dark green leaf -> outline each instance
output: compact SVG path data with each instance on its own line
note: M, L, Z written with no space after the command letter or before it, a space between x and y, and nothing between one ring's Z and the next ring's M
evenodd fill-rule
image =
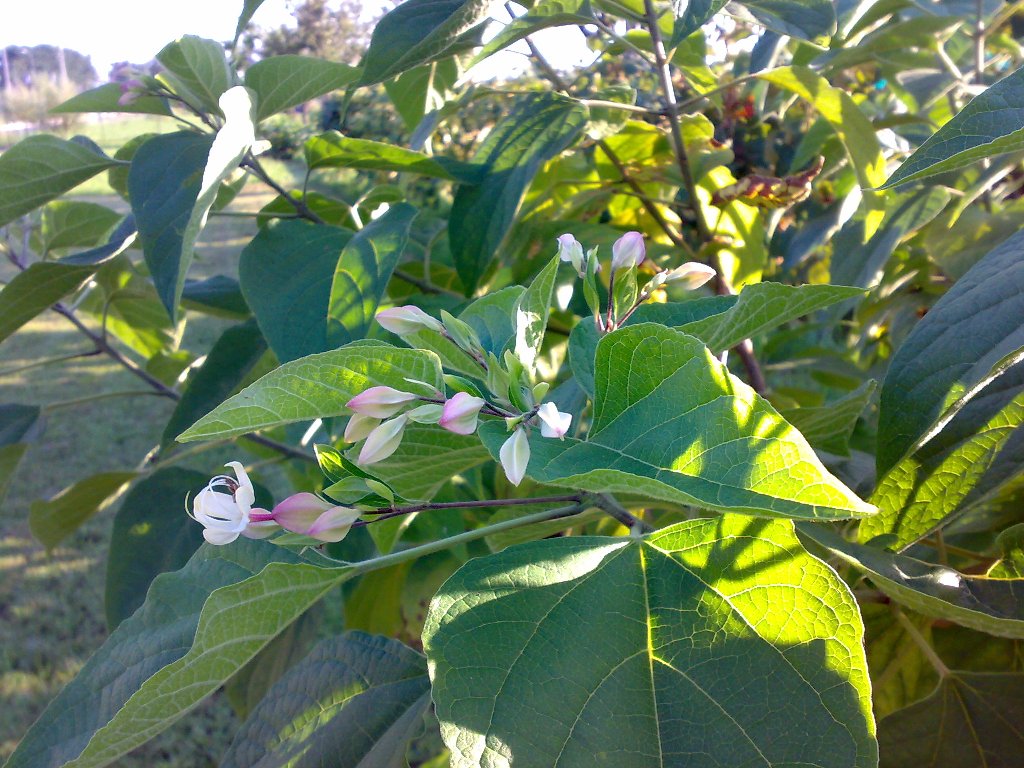
M243 295L238 281L223 275L216 275L202 280L186 280L182 295L182 304L188 308L235 319L247 318L251 313Z
M235 32L235 40L237 41L251 20L253 16L265 0L243 0L243 7L238 19Z
M852 392L825 405L782 410L781 415L804 436L815 449L843 456L849 456L849 440L862 412L870 401L876 386L874 380L869 380Z
M64 765L80 755L95 733L110 721L147 679L186 653L195 635L201 609L211 593L218 588L242 581L261 571L271 561L297 562L297 558L284 550L264 542L242 539L231 545L221 547L203 546L182 570L157 576L150 589L143 607L119 626L70 683L56 697L24 737L7 763L7 768L33 768Z
M873 768L877 762L861 621L854 597L832 570L802 550L789 523L726 517L682 523L642 538L567 537L510 547L495 555L471 560L444 584L432 603L422 638L430 667L436 711L454 766L515 765L522 768L617 766L843 766Z
M254 321L227 328L210 350L203 365L189 376L185 389L164 429L161 445L166 446L174 441L175 437L234 393L245 380L267 350L267 343Z
M17 404L0 404L0 503L3 502L19 463L28 448L28 444L36 439L41 433L44 427L44 420L40 418L43 410L38 406Z
M457 435L432 425L408 424L399 448L389 459L373 466L374 472L400 495L411 500L427 501L433 498L444 484L453 478L489 460L491 455L475 436Z
M1018 321L1024 308L1024 235L1022 231L986 255L940 299L915 327L893 357L881 391L877 463L879 476L884 475L906 455L935 436L971 398L1007 368L999 364L1024 348L1024 327Z
M165 47L156 55L156 59L163 65L166 71L160 74L157 78L167 81L178 95L193 101L194 105L218 115L223 115L219 100L222 94L235 85L237 78L227 62L224 46L217 41L186 34Z
M119 490L136 477L136 472L108 472L94 475L65 489L49 500L33 502L30 509L29 524L33 534L48 549L52 549L94 514L108 505Z
M997 542L1001 555L999 561L992 566L987 574L992 579L1024 579L1024 522L1013 526L1001 532L997 538Z
M486 169L480 184L460 186L454 198L449 224L450 246L457 271L469 296L494 258L515 218L525 191L542 165L568 147L581 133L587 119L587 109L577 102L555 94L525 97L508 114L496 124L474 156L474 162Z
M134 613L144 602L151 583L160 574L182 568L203 542L202 526L193 523L185 515L186 502L207 484L209 476L195 471L168 466L137 483L126 496L114 519L106 576L105 602L107 625L111 631Z
M643 323L606 335L598 345L593 421L587 441L546 439L536 434L530 436L531 457L526 475L540 483L600 492L622 492L700 508L757 515L836 520L873 514L877 510L864 502L825 469L803 437L780 417L770 404L729 373L699 340L673 329ZM490 422L480 427L480 436L495 459L506 434L504 424Z
M900 166L884 184L883 189L963 167L979 159L990 157L1024 148L1024 128L1020 128L1024 107L1024 70L1017 70L975 97L922 145Z
M834 34L836 30L836 19L833 3L829 0L742 0L742 4L767 28L779 33L809 40Z
M227 400L179 436L181 442L229 437L287 423L348 414L345 402L371 386L384 385L433 397L444 387L439 361L435 354L418 350L397 348L382 342L363 341L339 349L306 357L283 365Z
M49 111L53 114L97 113L139 113L169 116L173 114L166 100L152 96L143 96L133 99L130 103L122 105L119 101L123 94L120 83L111 82L77 94Z
M429 684L424 658L395 640L352 631L337 637L326 639L277 682L238 732L221 765L226 768L268 768L272 766L328 764L337 768L392 768L404 765L408 742L421 729L422 717L430 703Z
M37 135L26 138L0 154L0 227L72 189L93 176L115 164L112 159L77 142L64 140L50 135Z
M488 18L491 6L490 0L407 0L383 17L375 26L369 48L362 62L363 72L360 85L369 85L381 82L420 65L443 58L462 36Z
M878 735L882 768L964 768L968 766L983 766L987 768L1012 768L1017 765L1024 750L1024 735L1019 727L1024 720L1024 700L1019 693L1024 687L1024 674L989 674L954 672L941 680L938 689L925 700L893 713L880 721Z
M292 55L282 55L263 59L250 67L245 73L245 85L253 90L258 97L256 119L258 121L349 85L359 77L360 70L346 64L306 56Z

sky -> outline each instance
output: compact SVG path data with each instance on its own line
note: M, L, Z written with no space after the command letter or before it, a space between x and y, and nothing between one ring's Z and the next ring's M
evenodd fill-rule
M120 61L147 62L167 43L187 33L220 40L230 40L233 35L243 0L0 0L0 46L49 44L72 48L90 57L101 80L105 80L113 63ZM546 30L536 35L536 41L555 66L561 70L592 59L578 30ZM495 74L512 75L527 68L525 43L482 64L480 71L473 71L474 79L484 79ZM252 19L258 25L268 29L286 23L291 19L287 0L266 0Z

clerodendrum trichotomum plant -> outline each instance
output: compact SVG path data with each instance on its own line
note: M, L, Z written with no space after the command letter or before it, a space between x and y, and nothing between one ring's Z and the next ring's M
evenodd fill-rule
M108 152L83 137L31 136L0 154L0 221L10 268L0 295L0 340L52 309L89 342L86 353L30 362L32 372L102 356L173 406L157 444L134 469L84 478L30 510L32 532L50 549L121 494L108 561L107 640L20 740L8 768L113 765L225 687L239 720L222 766L809 767L1024 766L1024 361L1024 252L1020 117L1024 101L1015 3L750 0L681 3L541 0L524 9L469 0L406 0L381 19L360 66L289 54L250 62L219 42L186 36L160 51L156 66L72 98L61 112L131 111L165 124ZM92 408L92 394L74 402L0 405L0 493L54 408ZM335 92L335 127L304 138L301 159L265 158L274 116ZM584 30L594 63L569 75L553 68L531 36L546 27ZM511 45L526 46L536 73L495 87L474 84L466 69ZM243 246L216 272L202 258L212 221L244 220ZM101 171L124 205L61 197ZM401 136L364 135L369 114L387 115ZM238 193L248 181L265 190L260 210L246 209ZM245 2L242 31L260 2Z

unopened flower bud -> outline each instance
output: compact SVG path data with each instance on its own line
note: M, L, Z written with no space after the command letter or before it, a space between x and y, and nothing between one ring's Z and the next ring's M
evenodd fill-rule
M473 396L463 392L458 392L444 404L442 415L438 423L441 427L456 434L469 435L476 431L479 413L486 401L482 398Z
M537 414L541 421L541 433L543 437L563 439L571 426L572 418L571 414L558 411L554 403L546 402L538 408Z
M342 506L338 506L330 509L321 515L306 532L306 535L321 541L331 543L339 542L345 537L360 514L358 510Z
M444 326L440 321L432 317L418 307L410 305L383 310L377 313L376 320L385 329L397 335L402 336L414 333L423 330L432 330L440 333L444 331Z
M418 399L415 394L398 390L387 386L376 386L370 388L348 401L346 406L357 413L362 415L380 419L388 418L399 412L406 403Z
M714 277L717 273L712 267L696 262L688 262L667 272L659 273L659 275L665 275L663 282L667 283L680 282L685 290L693 290L702 286Z
M380 419L364 415L360 413L355 413L349 420L344 433L344 441L350 443L354 443L366 438L374 428L380 425Z
M405 413L395 418L384 422L369 434L360 452L358 463L365 465L374 463L384 460L393 454L400 444L408 418Z
M646 258L645 246L642 233L635 231L629 231L612 244L612 262L611 267L613 271L625 268L632 268L640 266Z
M524 478L530 457L530 449L528 440L525 430L518 427L513 433L503 444L499 452L499 457L501 465L507 478L513 485L518 486Z
M567 233L558 237L557 240L559 247L558 255L561 261L566 262L570 262L579 275L583 277L585 273L584 268L584 253L582 245L575 238L572 234Z
M316 520L325 512L334 506L312 493L306 492L300 492L288 497L274 507L271 514L275 522L285 529L297 533L306 533Z

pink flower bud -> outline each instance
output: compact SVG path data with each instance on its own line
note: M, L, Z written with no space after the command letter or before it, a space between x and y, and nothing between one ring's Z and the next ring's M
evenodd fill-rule
M537 412L538 417L541 419L541 433L543 437L563 439L571 426L572 418L571 414L558 411L554 403L550 402L546 402L540 406Z
M310 528L322 514L334 506L310 492L301 492L290 496L275 506L271 514L274 521L282 527L290 531L303 534L307 532Z
M393 454L400 444L407 421L407 416L404 414L384 422L369 434L360 452L358 462L365 465L375 463L384 460Z
M406 403L418 399L415 394L401 391L385 386L376 386L368 389L353 398L346 404L348 408L364 416L381 419L389 418L399 412Z
M637 267L641 265L646 257L645 246L642 233L631 230L618 239L612 246L612 270Z
M530 457L530 449L528 440L524 429L518 427L504 443L499 452L499 457L501 465L507 478L513 485L518 486L524 478Z
M402 336L424 330L432 330L440 333L444 331L444 327L440 321L432 317L418 307L410 305L379 311L376 316L377 322L385 329L397 335Z
M484 399L470 395L464 392L458 392L450 399L445 402L441 417L438 423L441 427L456 434L469 435L476 431L479 412L485 403Z
M341 506L336 506L323 513L306 532L306 535L324 542L334 543L342 540L348 533L352 525L358 518L360 514L359 510Z
M665 283L680 282L685 290L693 290L702 286L716 275L716 270L706 265L695 262L688 262L668 272L664 279Z
M345 442L352 443L357 442L367 437L373 429L380 425L380 419L356 413L349 420L344 433L344 438Z

